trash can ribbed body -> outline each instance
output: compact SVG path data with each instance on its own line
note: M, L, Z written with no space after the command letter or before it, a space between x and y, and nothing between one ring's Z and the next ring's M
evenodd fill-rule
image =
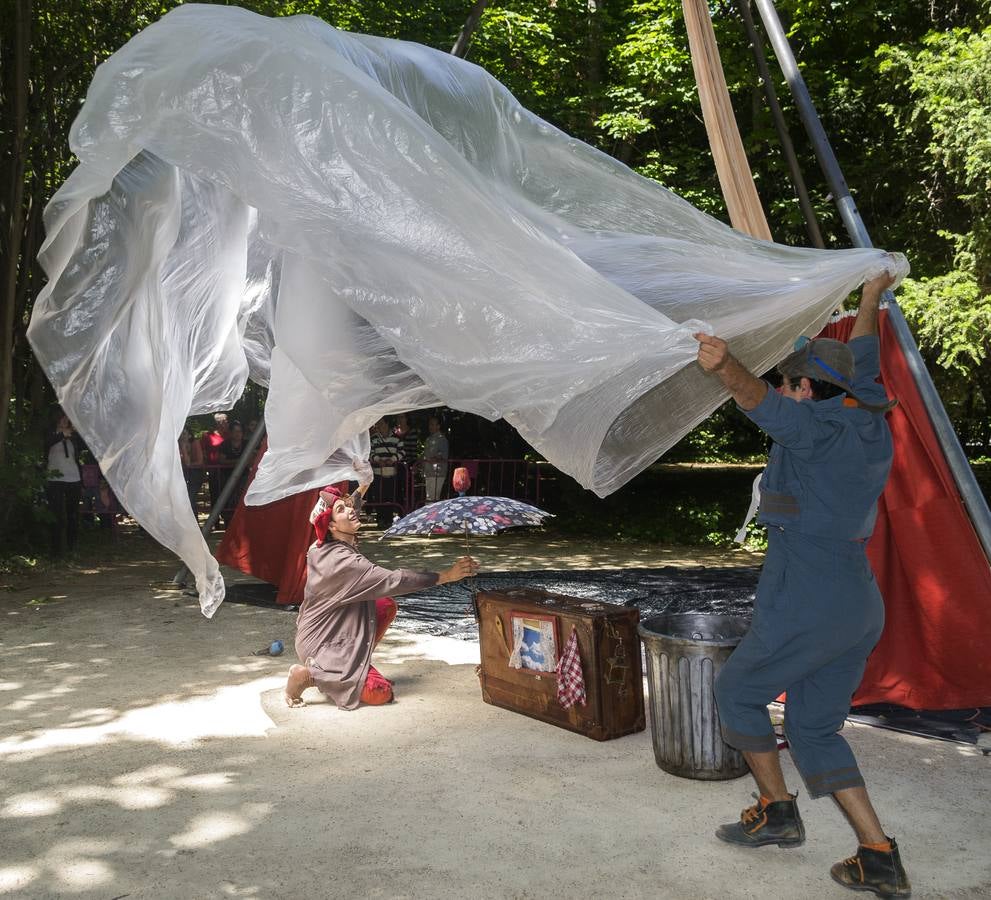
M747 773L748 768L741 754L723 741L713 691L714 679L747 630L749 622L741 617L688 613L656 616L640 623L639 630L645 649L651 715L650 720L655 759L660 768L673 775L704 780L721 780L739 777Z

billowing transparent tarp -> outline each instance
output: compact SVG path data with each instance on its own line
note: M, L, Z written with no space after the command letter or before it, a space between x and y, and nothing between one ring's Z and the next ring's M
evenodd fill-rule
M141 32L98 69L70 139L80 163L45 212L48 239L40 257L51 281L36 302L29 335L36 354L121 502L154 537L179 554L195 575L204 613L211 616L223 597L223 582L189 508L175 441L188 414L230 408L249 377L270 388L265 415L270 447L247 500L260 504L355 473L352 460L367 455L367 428L381 415L441 404L511 423L547 459L602 497L623 485L726 399L720 384L697 367L694 331L703 328L730 339L734 353L755 371L765 371L788 352L797 334L815 332L848 293L885 266L904 276L908 264L874 250L821 251L786 247L748 238L528 112L495 80L471 63L419 45L341 32L312 17L270 19L235 8L189 4Z

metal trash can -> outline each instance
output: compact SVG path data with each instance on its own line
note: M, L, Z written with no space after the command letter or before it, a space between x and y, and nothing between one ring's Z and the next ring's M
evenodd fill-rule
M730 747L722 740L719 719L712 687L716 676L749 627L749 621L744 617L695 613L676 613L651 617L638 626L645 650L651 714L650 720L655 759L658 766L670 774L702 780L720 780L740 777L749 771L740 752Z

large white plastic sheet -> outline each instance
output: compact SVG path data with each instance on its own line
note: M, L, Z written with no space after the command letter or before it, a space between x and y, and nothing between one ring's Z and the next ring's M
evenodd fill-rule
M69 139L80 163L46 210L48 238L40 258L51 280L36 302L29 332L34 351L121 502L154 537L179 554L195 576L203 612L210 617L223 598L223 580L189 508L175 441L188 414L231 408L249 377L269 388L265 415L270 445L247 501L263 503L357 473L352 461L367 455L367 428L381 415L442 404L493 419L504 416L548 460L603 497L645 468L726 399L720 384L697 367L693 332L701 328L729 339L734 353L754 371L765 371L786 354L799 333L814 333L850 291L885 267L904 277L906 260L873 250L821 251L787 247L748 238L525 110L503 86L473 64L419 45L343 32L311 17L270 19L236 8L189 4L144 30L99 68Z

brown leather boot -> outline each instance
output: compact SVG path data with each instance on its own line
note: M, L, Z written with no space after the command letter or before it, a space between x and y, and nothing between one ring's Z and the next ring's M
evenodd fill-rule
M757 804L744 810L738 822L720 826L716 832L716 837L723 841L742 846L754 847L776 844L780 847L796 847L804 843L805 835L804 826L797 808L797 795L791 795L788 801L766 802L755 794L758 800Z
M884 898L905 898L911 896L911 886L901 862L899 852L895 841L889 838L891 847L890 851L882 851L860 846L854 856L831 866L831 877L840 884L853 890L870 891Z

